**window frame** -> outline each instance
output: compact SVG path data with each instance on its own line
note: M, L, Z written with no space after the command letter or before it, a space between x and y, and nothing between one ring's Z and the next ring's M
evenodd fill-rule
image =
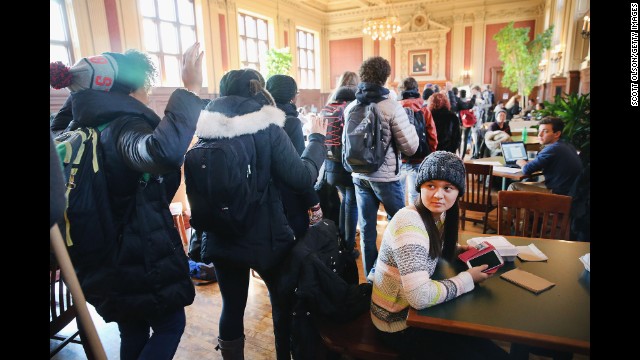
M260 48L260 42L264 42L266 50L270 49L271 36L270 35L270 23L268 19L243 11L238 11L238 17L237 21L238 25L238 59L240 68L253 68L263 74L267 74L266 57L266 52L261 55ZM256 44L257 61L249 61L249 43L248 39L254 40ZM255 31L256 37L251 37L247 36L247 21L244 19L248 17L255 21ZM259 22L264 22L267 32L266 39L260 39L258 33ZM242 60L242 47L244 44L244 53L247 60ZM255 67L249 65L254 63ZM242 32L240 26L243 26Z
M297 66L298 84L301 89L319 89L320 87L319 79L318 56L318 37L316 32L298 27L296 30L296 46ZM304 51L307 58L307 63L306 67L301 67L301 52ZM300 39L300 33L303 33L305 37L305 46L301 47L299 39ZM312 52L313 67L309 67L308 52ZM308 84L309 75L307 74L310 70L312 73L311 79L313 79L313 84ZM313 43L313 48L309 48L308 41L310 35ZM306 78L302 76L304 70L307 75Z
M145 47L145 52L158 59L158 66L157 70L159 85L161 87L180 87L181 73L177 74L178 84L168 84L169 78L166 66L166 57L178 58L178 72L180 69L180 64L182 55L191 44L183 44L182 33L182 28L185 27L192 29L196 42L198 39L196 11L195 0L187 0L193 8L193 24L181 23L180 17L178 0L171 0L171 3L174 7L175 20L162 19L160 16L159 6L165 4L159 4L159 0L151 0L155 8L155 16L148 16L143 14L140 9L142 41ZM163 48L162 33L162 23L170 23L176 30L176 36L175 40L178 46L178 50L177 54L165 52ZM145 43L144 26L145 20L150 20L153 24L157 35L158 47L157 51L147 49L147 44ZM141 1L138 1L138 6L141 6Z
M65 65L71 66L75 64L75 53L72 41L69 21L69 17L67 11L67 5L65 0L50 0L57 3L61 6L62 10L62 18L64 25L64 31L66 40L54 40L50 38L50 45L60 45L66 48L70 63Z

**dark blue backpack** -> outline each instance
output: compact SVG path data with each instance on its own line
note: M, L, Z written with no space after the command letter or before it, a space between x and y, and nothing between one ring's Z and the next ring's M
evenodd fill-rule
M236 137L216 139L201 139L185 154L184 172L187 196L191 207L191 215L190 222L194 228L204 231L211 232L222 237L231 238L244 236L250 230L255 219L254 215L262 200L262 195L257 188L256 159L257 155L253 135L247 134Z
M61 232L81 284L86 273L83 269L96 268L111 263L117 248L117 240L119 225L114 222L109 196L107 181L103 167L103 152L100 143L100 132L108 125L104 124L96 128L92 127L81 127L75 130L65 132L55 138L56 148L62 163L64 177L66 182L66 192L67 204L64 215L64 223L61 227Z

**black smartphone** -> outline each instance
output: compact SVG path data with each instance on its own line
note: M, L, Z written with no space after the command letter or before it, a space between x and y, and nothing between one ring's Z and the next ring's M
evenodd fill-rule
M496 250L493 250L468 260L467 264L469 268L482 265L487 263L489 267L482 272L486 272L491 270L502 265L504 262L502 258Z

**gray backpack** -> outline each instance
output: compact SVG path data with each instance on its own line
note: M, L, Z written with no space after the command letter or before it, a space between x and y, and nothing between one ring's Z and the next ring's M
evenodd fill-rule
M364 104L357 102L350 112L345 120L345 124L342 138L343 146L342 162L345 169L350 172L363 173L369 173L377 171L384 162L386 153L389 147L392 143L393 138L386 147L384 145L382 127L383 116L378 108L377 103Z

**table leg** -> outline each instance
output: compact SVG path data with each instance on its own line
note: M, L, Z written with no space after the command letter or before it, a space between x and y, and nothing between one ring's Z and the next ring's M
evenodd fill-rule
M504 176L502 179L502 190L506 190L506 179Z

